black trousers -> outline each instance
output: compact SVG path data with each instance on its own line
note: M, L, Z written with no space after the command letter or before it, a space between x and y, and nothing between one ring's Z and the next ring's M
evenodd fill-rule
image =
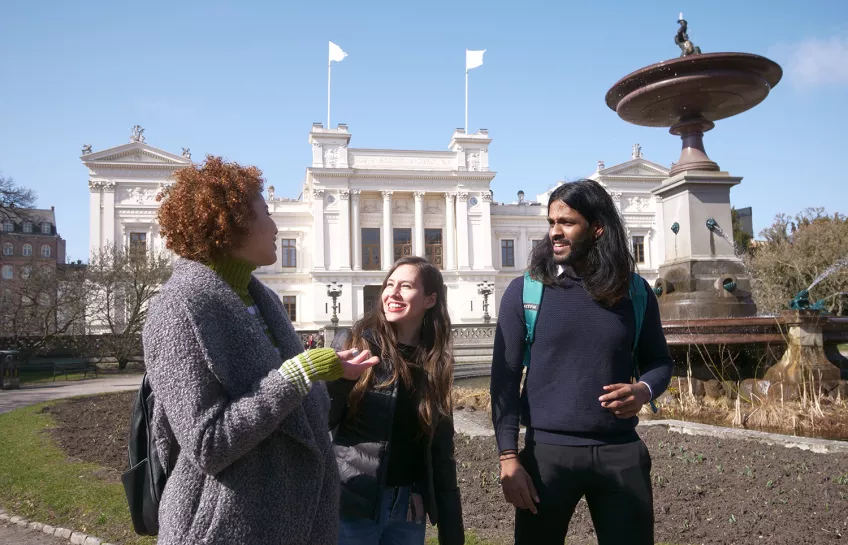
M520 461L533 480L540 500L536 516L528 510L516 510L515 545L563 545L570 520L580 499L585 495L597 536L599 545L654 545L653 499L650 474L651 458L642 440L625 444L593 446L565 446L531 443L520 453Z

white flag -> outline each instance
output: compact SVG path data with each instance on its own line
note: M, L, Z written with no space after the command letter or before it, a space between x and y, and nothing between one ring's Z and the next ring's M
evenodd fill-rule
M486 50L466 50L466 71L480 66L483 64L483 55Z
M330 41L329 44L329 60L330 62L334 61L339 62L343 60L347 55L338 45Z

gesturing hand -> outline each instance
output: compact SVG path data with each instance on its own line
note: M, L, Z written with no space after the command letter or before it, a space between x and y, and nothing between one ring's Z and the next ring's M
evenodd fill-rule
M529 509L533 514L537 514L536 504L540 501L531 478L516 457L501 462L500 480L504 495L505 500L519 509Z
M365 370L379 363L379 357L371 355L370 350L360 351L355 349L346 350L336 353L341 362L344 373L344 378L350 380L355 380L359 378Z
M622 383L604 386L603 388L607 393L603 395L599 398L602 407L610 410L614 413L616 417L624 419L632 417L636 415L644 404L649 402L651 398L651 394L649 389L646 384L640 382L636 384L624 384Z

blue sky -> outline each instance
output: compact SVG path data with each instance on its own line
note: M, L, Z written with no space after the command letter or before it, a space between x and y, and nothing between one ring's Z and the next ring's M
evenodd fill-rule
M679 10L690 23L690 38L706 52L739 51L766 55L784 66L784 79L761 106L720 123L705 137L707 152L725 170L745 178L730 194L735 206L753 206L755 230L766 227L777 212L793 213L812 205L848 214L848 191L842 162L848 142L848 1L778 1L474 2L218 2L76 2L0 2L0 172L38 191L40 207L56 206L60 233L67 239L69 256L86 259L88 244L88 173L79 160L81 144L92 144L95 151L127 143L132 125L143 125L148 144L176 153L189 146L196 160L209 152L261 168L279 195L297 196L311 154L306 137L312 121L326 121L327 40L336 41L350 56L333 67L333 123L344 122L350 126L353 147L445 150L453 129L464 124L464 49L487 49L483 66L470 72L470 129L488 128L493 139L490 154L496 200L512 201L519 188L534 196L560 179L590 175L601 158L609 165L629 160L632 143L641 143L646 158L667 166L679 156L679 140L664 129L629 126L604 105L608 87L632 70L678 55L673 40Z

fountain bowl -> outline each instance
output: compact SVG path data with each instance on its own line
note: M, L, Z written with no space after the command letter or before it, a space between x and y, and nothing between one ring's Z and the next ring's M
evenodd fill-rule
M605 97L606 104L624 120L640 126L669 127L672 134L682 136L683 148L680 159L671 170L670 177L686 170L719 171L718 165L709 159L703 147L703 133L712 129L715 121L733 116L752 108L762 102L782 78L782 69L778 64L762 56L744 53L709 53L683 57L644 67L624 77L611 87Z

